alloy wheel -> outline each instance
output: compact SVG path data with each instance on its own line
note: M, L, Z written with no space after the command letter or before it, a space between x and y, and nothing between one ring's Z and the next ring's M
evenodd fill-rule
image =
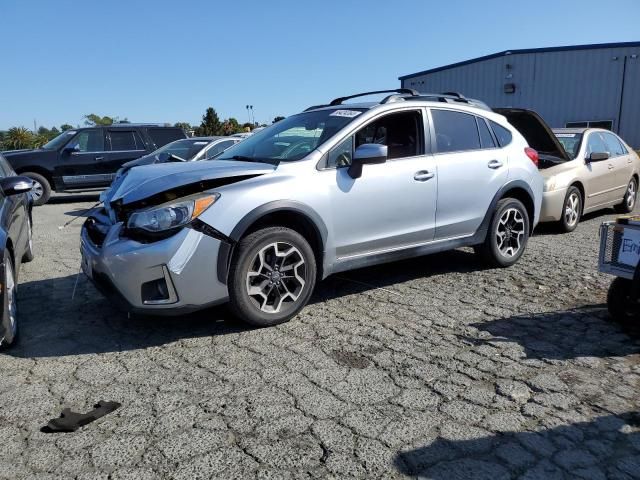
M634 180L631 180L628 186L627 195L626 203L627 201L627 206L629 210L633 210L633 208L635 205L636 200L637 190L636 184Z
M5 268L5 286L7 294L7 305L9 325L8 326L12 334L12 337L15 337L17 330L17 309L15 281L13 271L13 267L10 261L7 261Z
M580 210L580 199L578 194L574 191L569 197L565 205L565 221L568 227L572 227L578 222Z
M286 242L273 242L261 248L252 261L246 279L246 290L253 303L262 311L269 313L278 313L285 306L296 302L305 287L305 271L306 265L304 257L296 247Z
M31 194L34 201L38 200L42 197L44 193L44 189L41 183L33 179L32 178L33 184L33 186L31 190Z
M522 247L524 237L526 229L524 217L518 209L514 208L508 208L501 216L497 226L496 235L497 246L502 255L506 257L512 257L516 256Z

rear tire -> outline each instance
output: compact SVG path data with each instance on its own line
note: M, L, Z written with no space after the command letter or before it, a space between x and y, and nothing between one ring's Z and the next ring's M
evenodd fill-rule
M43 176L37 173L31 172L25 172L20 174L30 178L34 181L34 186L31 193L33 198L33 204L36 206L40 206L46 204L49 199L51 195L51 186L48 180Z
M567 191L563 206L562 217L559 223L560 230L565 233L573 232L577 227L581 219L583 208L583 199L580 191L576 186L571 186Z
M316 282L317 270L314 252L305 238L294 230L281 227L269 227L254 232L241 240L231 262L228 280L230 307L233 313L240 319L249 324L260 327L270 326L286 322L296 315L308 303Z
M501 268L508 267L516 263L524 253L529 236L530 230L529 216L525 207L519 200L512 198L504 198L497 203L484 243L475 247L476 251L488 265Z
M623 278L617 277L612 282L609 289L607 299L608 311L613 320L623 323L635 320L637 321L640 314L640 304L637 299L631 299L631 295L632 281Z
M2 296L3 301L1 322L2 326L2 335L0 345L0 349L5 349L16 343L18 335L17 310L16 292L17 288L13 261L10 252L5 249L4 254L4 274L1 298Z
M634 177L629 182L622 203L614 207L618 213L631 213L635 206L637 197L638 189L638 183Z

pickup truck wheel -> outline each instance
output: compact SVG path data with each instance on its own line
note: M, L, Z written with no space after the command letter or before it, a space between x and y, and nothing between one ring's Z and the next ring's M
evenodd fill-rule
M228 283L231 310L238 318L254 326L264 327L286 322L296 315L308 302L314 289L317 273L315 255L309 244L302 235L290 229L279 227L268 227L255 232L242 239L231 262Z
M565 199L562 212L562 217L559 223L560 229L563 232L568 233L574 231L577 227L581 217L582 213L583 200L580 191L577 187L573 186L568 189Z
M486 238L484 243L475 247L476 252L492 267L508 267L516 263L523 254L525 250L529 235L529 219L527 211L523 204L518 200L513 198L504 198L498 202L489 226Z
M0 337L0 348L7 348L15 343L18 335L17 314L16 283L13 262L11 255L6 249L4 252L4 276L3 280L4 286L3 291L1 296L3 300L1 321L2 325L2 337Z
M615 207L619 213L631 213L635 207L638 191L638 185L636 179L632 178L629 182L625 195L623 199L623 202Z
M49 199L51 195L51 187L49 182L46 178L41 175L37 173L31 172L25 172L20 174L27 177L32 178L34 185L31 192L35 206L40 206L45 204Z

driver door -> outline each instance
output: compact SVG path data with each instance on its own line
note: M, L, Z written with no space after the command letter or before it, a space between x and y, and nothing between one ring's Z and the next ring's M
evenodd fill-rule
M55 169L56 175L60 177L61 181L65 188L86 188L97 187L102 184L101 179L100 163L104 160L106 154L105 149L105 144L104 129L88 129L79 131L65 146L61 152L61 160Z
M437 185L435 163L432 157L426 155L425 134L425 109L404 110L379 116L349 137L329 152L325 180L329 187L336 255L338 261L371 254L397 250L426 243L434 238ZM384 163L363 165L361 178L352 179L347 171L356 148L364 143L375 143L388 145L388 160Z

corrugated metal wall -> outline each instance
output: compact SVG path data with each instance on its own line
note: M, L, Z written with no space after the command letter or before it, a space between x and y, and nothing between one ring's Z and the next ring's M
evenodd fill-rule
M403 79L403 86L425 92L457 91L467 96L480 99L495 107L521 107L535 110L553 127L563 127L568 122L599 121L612 121L614 130L635 148L640 148L640 47L625 47L582 50L550 51L532 53L512 54ZM515 83L515 94L504 94L504 86L508 83Z

